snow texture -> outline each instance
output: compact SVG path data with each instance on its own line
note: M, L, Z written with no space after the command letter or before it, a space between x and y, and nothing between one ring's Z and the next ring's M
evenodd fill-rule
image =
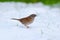
M53 6L48 6L41 3L33 3L35 4L29 3L30 4L22 3L8 2L2 2L4 3L0 2L0 40L60 40L60 7L59 7L55 5L52 7ZM11 18L21 18L29 16L30 14L34 14L33 13L37 15L37 16L32 24L28 25L31 27L27 29L28 28L24 28L26 27L19 22L14 20L11 20Z

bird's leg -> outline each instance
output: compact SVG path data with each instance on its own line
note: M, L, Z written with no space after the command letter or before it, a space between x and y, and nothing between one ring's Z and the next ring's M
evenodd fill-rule
M28 28L29 28L29 26L25 26Z
M25 25L27 29L28 27L29 29L29 26Z

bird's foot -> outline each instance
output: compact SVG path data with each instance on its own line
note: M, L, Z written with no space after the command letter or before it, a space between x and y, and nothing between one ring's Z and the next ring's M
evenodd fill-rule
M26 28L29 28L29 26L26 26Z

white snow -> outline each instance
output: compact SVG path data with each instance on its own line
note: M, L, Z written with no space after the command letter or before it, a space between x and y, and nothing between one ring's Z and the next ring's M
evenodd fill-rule
M45 5L41 3L33 3L35 4L29 3L30 4L22 3L8 2L2 2L4 3L0 2L0 40L60 40L60 7L59 7L55 5L53 7ZM29 24L30 28L28 28L28 29L24 27L25 26L20 23L20 22L13 20L10 19L13 18L21 18L31 15L29 14L33 14L34 12L37 16L34 21L30 26Z

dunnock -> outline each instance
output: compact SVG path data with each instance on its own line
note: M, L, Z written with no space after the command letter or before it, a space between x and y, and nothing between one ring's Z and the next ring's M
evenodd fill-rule
M28 28L30 27L28 25L32 23L33 23L34 20L36 16L36 14L31 14L30 16L23 18L20 19L12 18L13 20L17 20L27 27Z

